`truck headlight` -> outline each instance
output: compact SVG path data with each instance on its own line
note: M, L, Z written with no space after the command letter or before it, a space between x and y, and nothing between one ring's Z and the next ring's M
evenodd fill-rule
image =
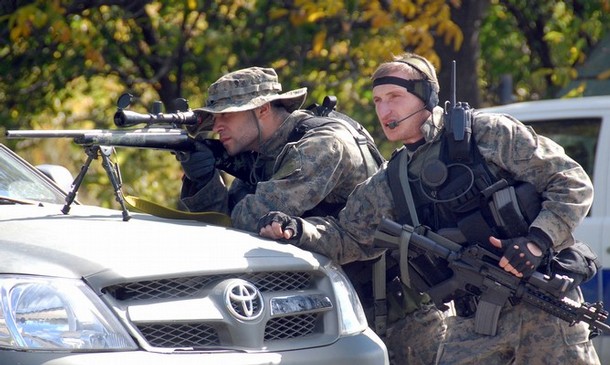
M10 275L1 275L0 280L0 348L20 350L69 350L73 351L102 350L135 350L137 346L124 328L114 315L85 283L80 280Z
M358 296L349 280L340 267L333 263L329 263L326 268L334 288L339 315L339 327L340 335L349 335L362 332L368 327L368 323Z

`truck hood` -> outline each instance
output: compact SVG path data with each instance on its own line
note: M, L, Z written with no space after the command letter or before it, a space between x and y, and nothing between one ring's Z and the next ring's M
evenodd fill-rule
M263 265L265 270L307 270L316 269L328 260L321 256L304 251L290 245L284 245L241 231L194 221L164 219L145 214L133 213L131 220L124 222L120 211L81 205L73 205L68 215L61 214L61 205L43 204L37 205L5 205L0 207L0 273L25 274L80 278L84 278L90 281L101 281L106 285L120 282L159 277L196 275L210 273L255 271Z

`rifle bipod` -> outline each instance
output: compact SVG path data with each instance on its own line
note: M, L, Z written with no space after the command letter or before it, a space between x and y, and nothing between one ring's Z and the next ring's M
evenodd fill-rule
M117 164L113 164L109 157L114 149L113 147L93 145L84 147L86 153L88 157L74 181L72 185L72 189L68 194L66 198L64 207L62 209L62 214L67 214L70 210L70 206L74 201L79 188L93 159L97 159L100 155L102 159L102 164L113 187L115 192L116 200L120 205L122 210L123 221L128 221L131 217L126 207L122 192L121 190L122 184L119 168Z

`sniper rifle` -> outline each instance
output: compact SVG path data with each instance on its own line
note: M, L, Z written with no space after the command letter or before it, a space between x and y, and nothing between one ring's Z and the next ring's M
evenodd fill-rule
M189 109L188 104L185 99L176 99L175 104L176 112L170 113L161 113L161 101L153 103L153 113L145 114L125 110L131 103L133 99L132 94L124 93L118 100L114 120L116 126L121 128L145 124L145 127L137 129L113 130L104 129L84 130L6 130L6 137L10 139L31 138L72 138L75 143L83 146L88 157L74 181L61 213L68 214L71 205L74 201L78 190L93 159L101 157L103 166L113 186L117 202L120 204L124 222L130 219L121 190L122 184L119 167L109 159L115 147L128 147L167 150L175 152L179 158L179 152L193 152L203 148L211 148L215 154L220 154L218 147L218 141L206 139L197 140L190 135L186 129L195 127L202 121L202 115Z
M216 161L216 167L244 181L249 179L257 156L254 152L240 158L229 156L221 142L216 139L201 138L199 132L207 113L191 110L184 98L175 99L173 112L161 113L162 104L159 100L153 103L152 112L147 114L134 112L126 109L131 103L134 97L126 92L117 100L117 110L114 115L114 123L118 128L132 127L144 124L143 128L79 130L6 130L6 137L10 139L29 138L71 138L77 144L83 146L88 158L74 182L71 190L68 194L62 212L67 214L92 160L101 156L103 166L114 188L117 202L121 205L124 222L130 219L121 190L122 185L119 167L109 159L115 147L124 147L165 150L172 151L179 160L187 153L210 148ZM363 154L363 158L376 170L383 159L365 128L341 113L335 112L337 100L334 96L327 96L321 105L313 104L307 109L314 115L331 117L349 127Z

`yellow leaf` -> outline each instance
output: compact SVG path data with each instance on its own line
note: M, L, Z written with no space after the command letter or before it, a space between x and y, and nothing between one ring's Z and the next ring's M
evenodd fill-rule
M304 24L307 18L307 15L303 12L291 12L290 15L290 21L292 25L296 26L300 26Z
M12 42L14 42L18 40L20 38L21 34L21 27L13 27L10 31L10 38Z
M547 41L557 44L561 43L564 39L564 37L563 33L556 31L550 31L544 35L543 38Z
M322 11L317 11L308 15L307 20L307 21L312 22L312 23L317 21L319 19L323 18L325 15L326 14Z
M605 80L610 79L610 69L608 69L604 71L599 73L597 76L597 79L600 80Z
M319 55L320 53L324 48L324 46L326 38L327 33L326 30L322 30L315 35L313 40L312 51L314 55Z
M272 9L269 13L269 15L270 19L275 20L281 18L285 16L290 13L289 12L288 9L282 8L281 9L275 8L277 9Z

